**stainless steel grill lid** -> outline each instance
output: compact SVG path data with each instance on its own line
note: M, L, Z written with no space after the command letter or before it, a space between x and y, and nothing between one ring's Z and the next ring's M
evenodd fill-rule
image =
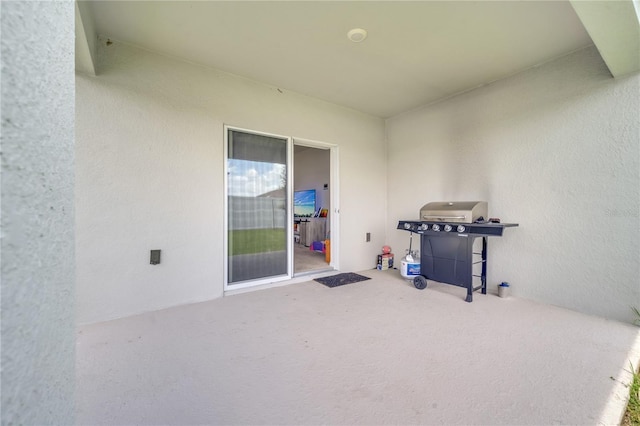
M420 220L425 221L440 221L466 223L472 223L482 217L484 220L488 220L488 205L486 201L462 201L458 202L430 202L423 206L420 211Z

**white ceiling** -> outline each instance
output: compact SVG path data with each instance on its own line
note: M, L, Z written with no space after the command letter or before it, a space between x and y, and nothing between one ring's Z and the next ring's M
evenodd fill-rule
M83 6L82 20L92 33L85 36L89 39L99 35L184 59L358 110L376 116L386 118L502 78L592 44L592 40L568 1L388 1L260 1L256 2L234 1L93 1ZM368 38L359 44L347 40L347 31L360 26L368 31Z

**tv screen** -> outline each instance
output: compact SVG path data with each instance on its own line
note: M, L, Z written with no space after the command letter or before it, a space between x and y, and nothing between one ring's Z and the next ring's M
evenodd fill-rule
M316 191L313 189L309 190L294 191L294 215L297 217L313 217L316 207Z

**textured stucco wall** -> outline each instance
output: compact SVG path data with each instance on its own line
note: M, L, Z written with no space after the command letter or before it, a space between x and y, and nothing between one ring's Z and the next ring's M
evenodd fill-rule
M640 307L640 123L640 74L613 80L594 46L512 77L387 121L389 152L388 175L388 226L390 243L395 247L408 247L409 233L393 230L400 218L417 218L420 207L426 202L442 200L486 200L489 204L489 215L507 222L520 222L520 228L506 230L504 238L492 238L489 243L489 286L504 281L512 282L513 294L562 306L588 313L628 321L634 319L630 306Z
M376 254L384 243L385 223L383 215L362 215L363 211L380 211L384 196L373 198L367 194L380 194L386 184L384 137L384 121L355 111L221 72L152 53L114 41L109 46L103 38L98 49L99 75L95 77L77 74L76 157L77 293L79 323L89 323L221 296L223 291L224 145L223 124L339 145L341 190L340 215L342 233L340 269L359 270L372 267ZM149 249L162 249L162 264L155 266L149 265ZM372 243L364 243L364 232L371 232L374 238Z
M74 349L75 345L73 184L74 128L74 5L72 1L55 2L3 1L1 5L1 95L1 152L1 227L1 347L1 420L3 425L74 424Z

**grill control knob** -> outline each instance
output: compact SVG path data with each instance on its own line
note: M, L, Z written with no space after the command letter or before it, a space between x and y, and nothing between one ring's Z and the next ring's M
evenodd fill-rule
M437 232L438 231L440 230L440 225L436 224L432 225L432 230Z
M421 231L422 229L423 231L428 230L428 224L422 224L420 227Z
M409 229L411 228L411 224L409 223L404 223L404 228L408 230Z
M457 232L462 233L464 232L466 228L462 225L458 225L457 228Z
M446 232L450 232L452 230L452 226L447 224L447 225L444 226L444 231Z

